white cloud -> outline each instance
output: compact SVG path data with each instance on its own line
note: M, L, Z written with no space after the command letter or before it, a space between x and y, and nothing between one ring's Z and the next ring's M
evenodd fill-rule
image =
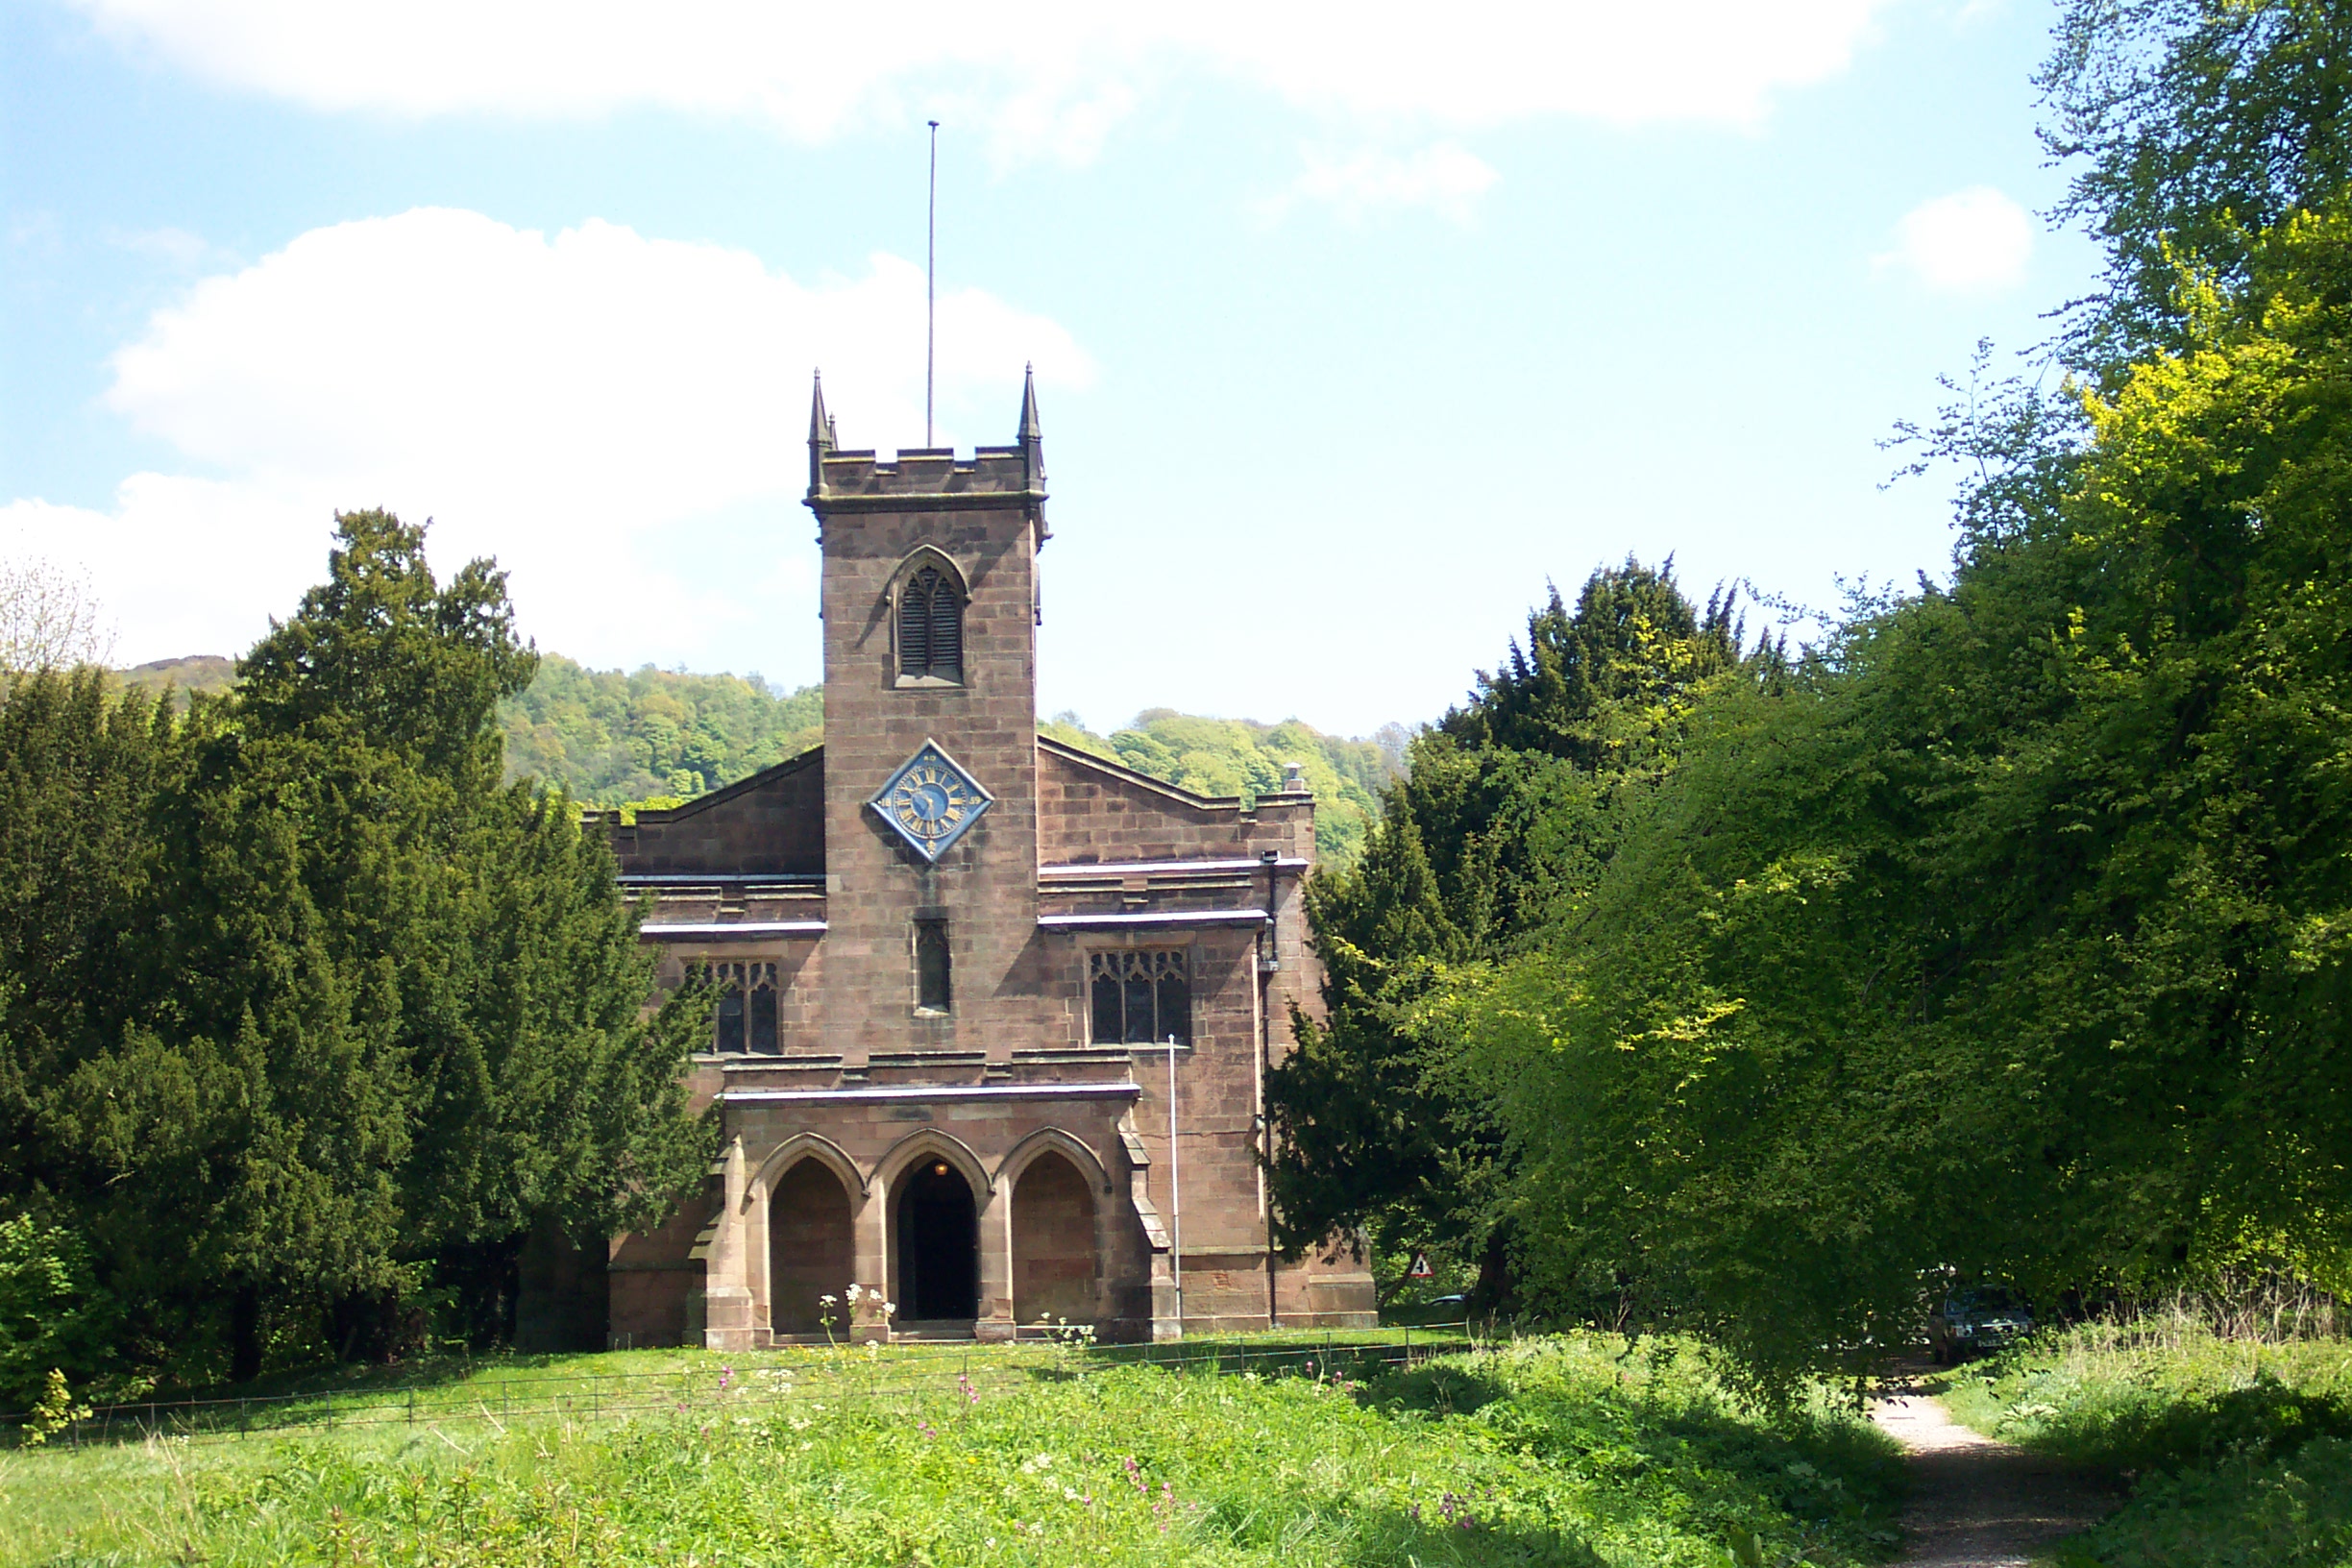
M1927 201L1904 215L1896 226L1896 249L1873 258L1875 269L1900 268L1930 289L1949 293L1987 292L2021 283L2034 245L2034 221L2021 205L1991 186L1977 186Z
M315 230L243 271L205 280L114 356L108 405L187 457L189 473L134 475L105 513L23 500L0 511L14 547L89 565L132 659L240 649L322 573L332 510L386 505L414 521L431 515L437 564L493 553L507 567L527 628L547 645L585 658L695 657L786 601L810 613L804 441L810 366L821 364L845 442L916 445L922 422L923 274L916 264L877 253L863 275L806 285L768 271L747 252L657 240L598 221L547 237L462 210L421 210ZM1091 363L1062 328L974 289L940 299L941 442L1013 439L1022 362L1036 361L1043 400L1091 380Z
M1557 113L1626 123L1689 120L1752 123L1776 90L1820 81L1843 69L1887 0L1566 0L1547 7L1482 0L1441 8L1397 0L1198 1L1185 6L1107 6L1064 0L982 8L958 0L910 0L889 7L724 0L655 8L631 0L406 0L401 4L320 4L315 0L72 0L107 34L225 86L273 94L319 109L573 118L639 106L765 118L796 137L818 139L862 123L913 123L928 115L987 130L1001 155L1048 151L1084 159L1121 115L1168 74L1199 69L1246 82L1313 112L1475 128Z
M1341 156L1311 148L1305 153L1305 168L1286 192L1262 205L1268 216L1279 216L1299 200L1332 205L1346 220L1355 221L1381 210L1426 208L1455 222L1467 222L1476 199L1498 181L1492 166L1454 143L1439 143L1404 156L1374 150Z

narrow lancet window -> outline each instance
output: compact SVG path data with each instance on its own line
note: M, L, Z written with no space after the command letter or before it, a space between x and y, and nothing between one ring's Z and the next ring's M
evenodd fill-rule
M962 683L962 595L955 581L935 567L925 566L905 581L900 590L897 617L898 670L901 679L931 679Z
M738 982L731 979L723 983L716 1010L716 1048L721 1055L739 1054L745 1050L745 997Z
M748 1031L747 1049L756 1052L773 1052L778 1049L778 994L773 985L764 980L751 991L747 1011Z
M944 1014L950 1011L951 993L950 953L945 920L920 919L915 925L916 1005L919 1013Z

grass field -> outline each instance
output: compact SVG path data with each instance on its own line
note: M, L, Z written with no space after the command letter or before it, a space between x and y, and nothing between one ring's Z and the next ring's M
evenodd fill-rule
M1860 1563L1885 1556L1897 1464L1879 1433L1827 1402L1776 1425L1728 1395L1690 1344L1575 1335L1457 1354L1360 1380L1351 1357L1257 1355L1249 1371L1124 1364L1053 1347L719 1357L657 1352L489 1366L426 1380L433 1403L409 1424L404 1389L378 1389L403 1416L258 1434L161 1437L0 1454L0 1563L906 1564L1615 1564ZM696 1397L599 1418L499 1399L501 1383L581 1373L674 1381Z
M2115 1515L2067 1547L2060 1563L2122 1568L2352 1568L2352 1343L2334 1338L2269 1343L2223 1338L2175 1320L2130 1326L2088 1325L1955 1373L1944 1398L1956 1418L1979 1431L2069 1459L2120 1470L2134 1482L2130 1501Z

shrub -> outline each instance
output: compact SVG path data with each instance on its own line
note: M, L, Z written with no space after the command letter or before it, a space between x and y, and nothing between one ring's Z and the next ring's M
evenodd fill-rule
M86 1249L73 1233L23 1213L0 1221L0 1408L27 1410L51 1390L51 1373L61 1373L75 1386L86 1386L105 1376L112 1367L112 1340L119 1317L112 1298L94 1282Z

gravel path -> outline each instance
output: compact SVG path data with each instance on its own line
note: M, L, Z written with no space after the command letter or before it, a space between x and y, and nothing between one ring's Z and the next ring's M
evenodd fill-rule
M2112 1510L2119 1500L2112 1484L1954 1424L1936 1400L1915 1391L1882 1398L1873 1406L1873 1419L1905 1447L1912 1490L1901 1518L1906 1546L1895 1568L2026 1568L2036 1555Z

